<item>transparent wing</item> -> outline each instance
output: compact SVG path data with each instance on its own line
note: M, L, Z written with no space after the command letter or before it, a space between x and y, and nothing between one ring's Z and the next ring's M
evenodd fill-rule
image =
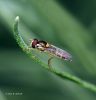
M67 60L72 61L72 57L71 54L70 54L66 51L59 48L53 45L50 45L49 47L44 50L56 56L65 60Z

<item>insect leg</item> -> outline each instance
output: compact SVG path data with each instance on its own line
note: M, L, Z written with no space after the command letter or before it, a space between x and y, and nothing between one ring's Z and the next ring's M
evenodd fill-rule
M51 60L55 57L50 57L48 60L48 64L50 70L52 68L51 64Z

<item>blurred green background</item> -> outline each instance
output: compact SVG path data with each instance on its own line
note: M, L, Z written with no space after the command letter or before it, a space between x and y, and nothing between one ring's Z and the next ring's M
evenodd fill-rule
M67 80L63 80L60 78L44 69L37 63L28 57L19 47L14 39L13 34L13 28L14 20L17 15L20 16L20 20L19 29L22 34L22 36L27 43L28 43L29 39L33 38L37 38L48 41L48 42L53 44L63 49L67 50L72 54L73 58L73 62L71 63L63 61L58 59L54 59L52 62L54 68L70 73L92 83L96 84L96 0L0 0L0 100L96 100L96 94L73 83ZM48 58L41 56L40 57L43 61ZM20 93L18 94L15 93Z

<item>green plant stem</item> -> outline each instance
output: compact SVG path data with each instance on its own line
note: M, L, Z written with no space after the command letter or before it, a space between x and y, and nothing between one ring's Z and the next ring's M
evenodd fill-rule
M22 49L25 53L38 63L43 67L50 71L51 72L55 74L63 79L66 79L78 84L79 85L83 87L93 91L96 92L96 85L94 85L79 78L68 73L64 72L60 72L52 68L49 68L49 66L41 61L41 60L32 53L32 49L31 51L25 42L24 42L18 30L19 16L17 16L15 20L14 29L14 36L18 44Z

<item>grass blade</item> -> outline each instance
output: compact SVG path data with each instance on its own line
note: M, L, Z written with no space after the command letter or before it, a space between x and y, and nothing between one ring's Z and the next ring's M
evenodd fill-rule
M38 63L44 68L48 70L58 76L62 78L62 79L66 79L75 83L83 87L93 91L96 92L96 85L94 85L79 78L68 73L64 72L63 73L58 71L59 70L56 70L52 68L50 69L48 65L43 62L37 57L32 53L32 49L31 51L25 42L24 42L18 30L19 16L17 16L15 20L14 29L14 36L18 44L26 54L32 58L32 59Z

